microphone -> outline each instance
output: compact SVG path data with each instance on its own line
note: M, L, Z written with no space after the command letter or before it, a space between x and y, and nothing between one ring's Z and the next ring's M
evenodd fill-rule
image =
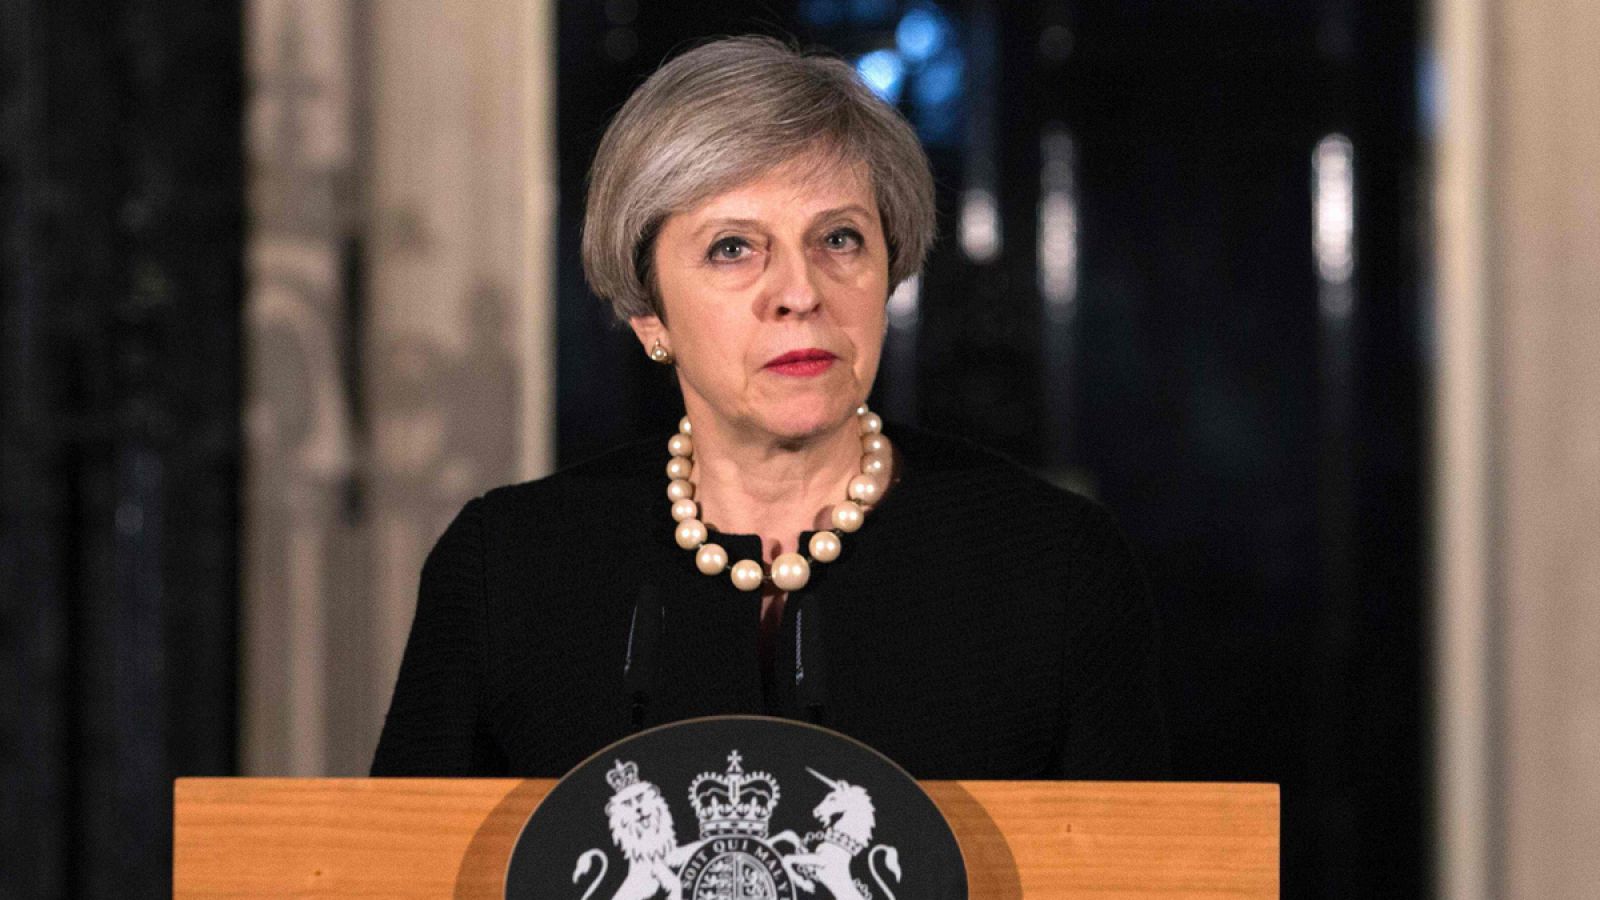
M647 582L641 585L632 613L623 667L625 691L630 711L630 727L634 733L644 728L655 689L660 651L666 627L666 610L655 583ZM828 699L826 661L823 640L823 608L819 596L808 590L792 592L789 602L796 604L793 681L795 702L802 719L816 725L825 725Z
M643 728L654 686L661 636L665 628L665 610L656 587L652 582L645 582L640 588L631 619L623 672L626 694L629 700L631 712L631 728L635 733Z
M794 685L796 704L807 722L819 725L825 725L827 698L826 659L822 641L823 629L823 613L820 598L811 590L802 589L791 594L788 602L796 603L794 662Z

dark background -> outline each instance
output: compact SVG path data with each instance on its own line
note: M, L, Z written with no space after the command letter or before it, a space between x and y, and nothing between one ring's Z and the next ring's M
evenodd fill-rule
M240 425L240 342L243 289L242 6L201 0L24 0L0 6L0 511L0 898L155 897L170 895L172 777L230 773L235 770Z
M677 393L583 287L576 246L585 170L608 116L664 57L705 36L756 31L825 44L850 57L895 45L895 26L914 8L944 16L961 63L954 93L933 104L909 82L902 105L926 139L940 188L941 237L923 280L918 316L893 328L874 404L889 417L971 437L1098 498L1118 515L1147 568L1164 624L1164 691L1178 777L1283 784L1283 894L1289 898L1427 895L1422 359L1419 295L1419 3L1370 0L1114 0L1020 3L811 0L739 4L575 0L559 4L558 105L560 167L558 449L562 464L672 424ZM241 6L195 0L25 0L0 6L0 786L0 897L161 896L169 890L171 777L235 772L243 193ZM1336 132L1351 138L1357 166L1355 308L1347 320L1322 315L1311 243L1311 155L1319 140ZM1078 220L1078 281L1071 316L1047 316L1036 281L1041 134L1054 127L1072 138ZM961 192L981 181L995 190L1004 248L988 263L971 261L956 238Z

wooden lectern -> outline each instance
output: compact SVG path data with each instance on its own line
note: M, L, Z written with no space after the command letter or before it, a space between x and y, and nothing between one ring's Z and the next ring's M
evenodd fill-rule
M555 782L541 779L259 779L185 778L175 786L174 891L176 898L411 897L500 899L509 857L521 827ZM973 900L1087 897L1275 898L1278 894L1279 794L1276 785L1184 783L927 781L924 787L943 812L963 847Z

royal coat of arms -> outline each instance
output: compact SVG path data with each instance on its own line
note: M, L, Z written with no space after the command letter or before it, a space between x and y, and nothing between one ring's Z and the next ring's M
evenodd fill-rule
M658 786L643 778L636 763L617 759L605 776L612 793L605 806L613 843L628 871L610 900L795 900L801 894L845 900L893 900L902 875L898 850L892 846L871 843L876 823L873 802L865 788L806 769L817 780L817 801L810 812L819 827L802 836L791 830L770 832L781 794L777 779L765 771L745 771L740 753L733 750L722 773L702 772L688 784L688 801L697 821L698 837L680 844L671 808ZM598 847L579 854L571 878L583 890L580 900L591 900L608 874L612 856Z

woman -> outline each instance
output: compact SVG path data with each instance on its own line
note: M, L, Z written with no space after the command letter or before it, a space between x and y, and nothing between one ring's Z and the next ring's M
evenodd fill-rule
M687 412L677 435L657 437L535 482L498 489L467 504L424 565L418 608L373 774L557 776L601 747L643 726L711 714L771 714L819 722L863 740L922 778L1147 778L1165 771L1165 745L1156 701L1153 612L1125 543L1103 510L971 445L883 422L863 407L878 367L891 288L918 271L933 234L933 189L927 161L910 127L836 59L801 55L768 39L742 38L713 42L669 61L634 94L609 127L592 166L582 254L591 285L630 327L651 359L673 368Z

